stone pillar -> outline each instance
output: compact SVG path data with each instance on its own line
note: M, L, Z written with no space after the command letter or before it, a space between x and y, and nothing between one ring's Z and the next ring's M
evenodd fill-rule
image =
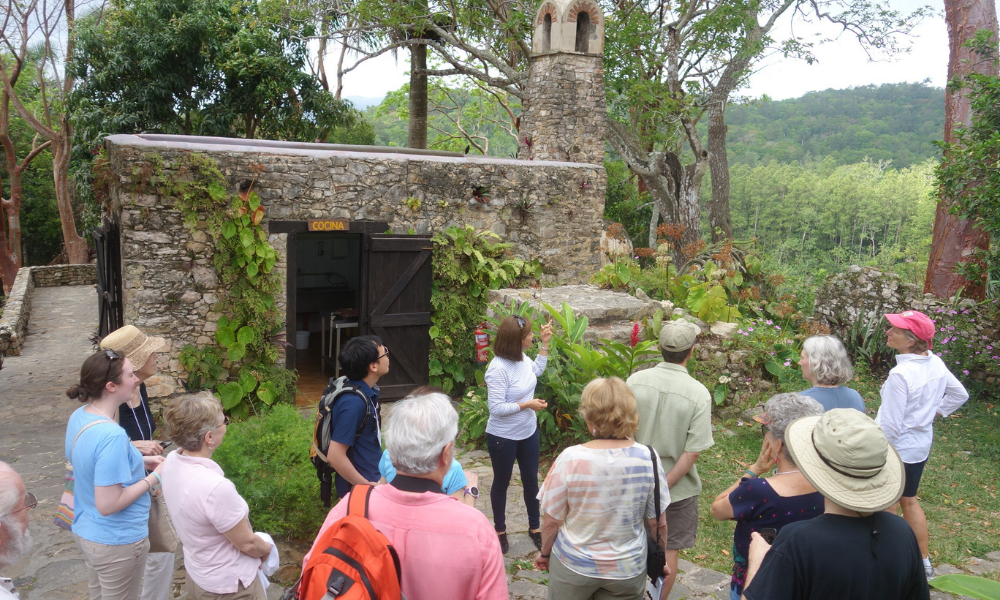
M589 0L548 0L541 5L536 16L529 76L521 116L519 158L548 161L579 162L602 165L605 145L606 113L603 73L604 16L595 2Z

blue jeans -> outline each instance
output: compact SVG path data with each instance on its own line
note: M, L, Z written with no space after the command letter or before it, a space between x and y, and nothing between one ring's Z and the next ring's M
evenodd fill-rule
M537 428L529 438L521 440L510 440L487 433L488 450L493 467L494 477L490 492L490 496L494 519L494 524L496 532L506 532L505 514L507 494L515 459L519 467L523 489L523 495L527 511L530 529L540 529L540 515L538 498L539 433Z

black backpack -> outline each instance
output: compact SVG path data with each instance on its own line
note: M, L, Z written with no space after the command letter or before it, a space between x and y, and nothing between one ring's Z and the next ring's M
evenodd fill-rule
M366 413L356 432L355 441L360 437L361 433L368 424L370 419L378 419L373 412L371 401L359 387L351 384L346 376L335 379L331 378L318 405L312 445L310 449L310 458L317 471L317 475L320 481L320 495L325 507L331 507L333 478L335 471L329 463L327 457L331 439L332 425L332 409L337 400L346 393L353 393L366 400Z

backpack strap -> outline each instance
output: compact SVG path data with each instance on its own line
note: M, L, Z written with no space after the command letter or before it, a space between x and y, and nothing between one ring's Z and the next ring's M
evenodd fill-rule
M367 484L359 484L353 486L350 494L347 515L359 516L368 519L368 513L370 496L374 487Z

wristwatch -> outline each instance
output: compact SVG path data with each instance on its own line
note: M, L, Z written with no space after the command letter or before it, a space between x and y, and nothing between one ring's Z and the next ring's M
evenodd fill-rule
M464 488L464 495L471 495L475 499L479 499L480 495L480 491L478 487L474 486Z

